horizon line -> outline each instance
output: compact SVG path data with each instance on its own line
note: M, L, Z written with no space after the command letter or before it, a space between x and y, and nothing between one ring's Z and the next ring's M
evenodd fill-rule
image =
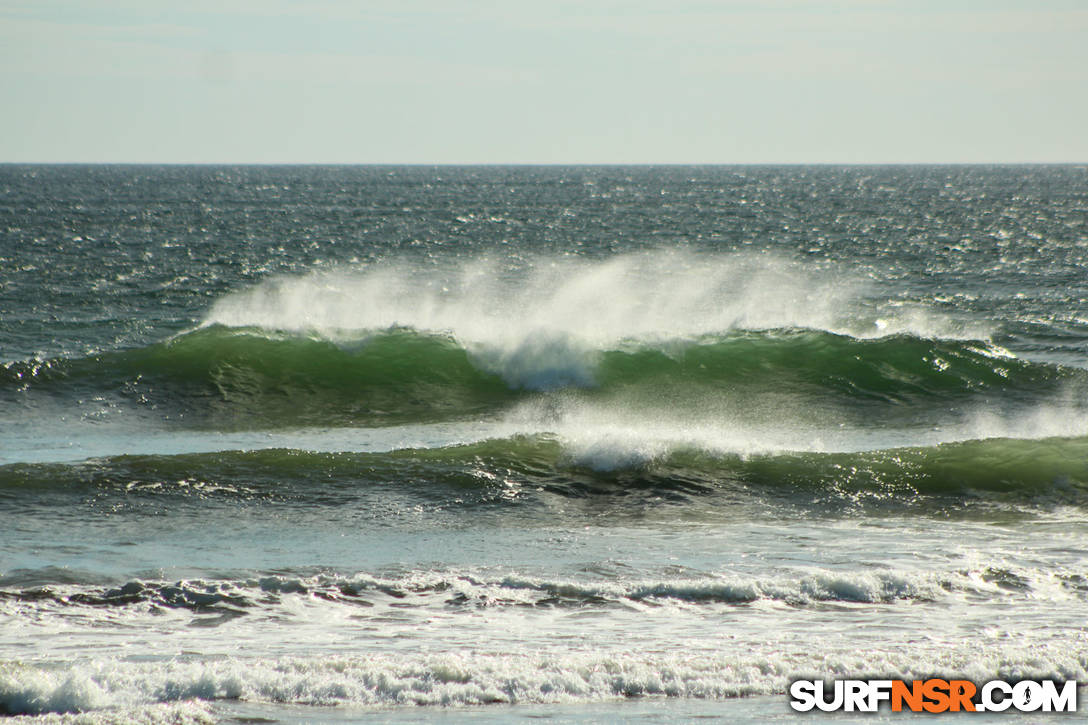
M250 161L0 161L0 166L183 166L286 167L351 167L488 168L532 167L537 168L557 167L578 168L627 167L847 167L972 166L1087 166L1088 160L1068 161L885 161L849 162L827 161L797 162L770 161L764 162L514 162L396 162L262 161L258 162Z

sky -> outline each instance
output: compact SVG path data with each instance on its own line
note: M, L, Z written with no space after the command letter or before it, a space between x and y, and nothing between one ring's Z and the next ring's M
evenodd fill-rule
M999 163L1088 161L1088 3L1084 0L760 0L503 0L0 0L0 162L556 164L571 163Z

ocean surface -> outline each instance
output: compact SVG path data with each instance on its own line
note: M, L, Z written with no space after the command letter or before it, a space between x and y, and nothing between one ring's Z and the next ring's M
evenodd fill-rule
M809 167L242 167L0 165L0 712L33 722L475 721L792 720L785 689L796 677L1088 678L1088 168L1083 166Z

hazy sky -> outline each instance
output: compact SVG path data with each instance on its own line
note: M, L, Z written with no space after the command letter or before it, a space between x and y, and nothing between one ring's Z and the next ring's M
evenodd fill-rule
M352 0L0 0L0 161L439 163L1088 162L1088 2L972 0L803 1L773 0L554 1Z

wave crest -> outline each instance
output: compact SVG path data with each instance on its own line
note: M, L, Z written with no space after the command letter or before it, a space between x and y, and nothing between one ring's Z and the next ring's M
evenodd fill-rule
M822 405L887 406L1004 393L1030 398L1045 397L1067 384L1088 385L1088 372L1017 359L999 348L982 342L933 340L901 335L866 340L821 331L790 329L744 331L654 342L625 340L610 348L590 348L563 333L530 335L509 349L464 344L450 336L395 327L335 340L301 334L211 326L151 346L85 358L10 363L0 367L0 387L10 392L43 390L82 397L113 393L167 407L177 406L217 417L217 422L272 428L298 424L320 426L423 422L497 411L529 398L526 393L565 391L577 398L669 413L685 412L701 419L725 409L754 411L766 406L781 411L818 409Z

